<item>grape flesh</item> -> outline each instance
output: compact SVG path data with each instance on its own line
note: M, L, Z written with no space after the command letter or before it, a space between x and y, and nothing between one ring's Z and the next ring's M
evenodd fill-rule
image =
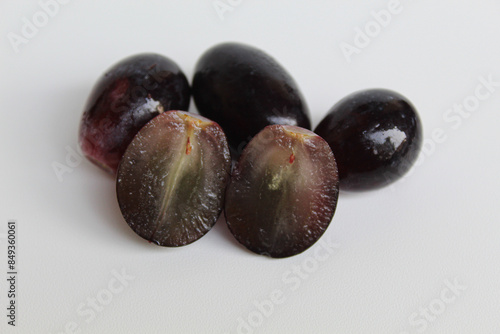
M308 130L293 126L273 125L267 127L254 137L244 150L235 167L226 194L225 214L228 227L239 242L255 253L277 258L289 257L301 253L315 243L326 230L335 212L338 196L338 179L337 168L334 157L327 143L320 137Z
M196 241L208 232L216 222L223 208L226 184L229 179L231 162L229 150L225 136L221 128L215 123L201 116L179 111L164 112L146 124L137 134L127 149L119 166L117 177L117 195L120 208L125 220L135 233L147 240L161 246L175 247L185 245Z

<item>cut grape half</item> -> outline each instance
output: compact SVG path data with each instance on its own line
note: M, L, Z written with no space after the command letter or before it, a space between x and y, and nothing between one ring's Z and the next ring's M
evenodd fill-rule
M301 253L315 243L327 229L336 209L339 189L338 173L334 156L329 146L321 137L310 131L296 126L272 125L266 127L254 137L244 150L234 169L226 195L225 213L228 227L239 242L253 252L277 258L289 257Z
M170 111L159 115L145 125L134 138L126 150L118 169L117 182L117 195L120 208L124 218L133 231L143 238L159 245L172 247L181 246L194 242L207 233L216 222L223 208L226 184L229 179L231 162L229 150L225 135L217 123L198 115L179 111Z

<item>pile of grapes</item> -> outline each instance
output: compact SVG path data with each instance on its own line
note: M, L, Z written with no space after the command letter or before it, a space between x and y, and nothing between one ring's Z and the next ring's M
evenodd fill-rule
M317 241L326 230L335 212L340 188L353 191L379 188L395 181L409 169L417 158L422 142L422 126L415 109L409 100L395 92L382 89L365 90L351 94L335 104L313 132L308 109L296 82L277 61L259 49L236 43L226 43L212 47L198 60L191 88L184 72L171 60L158 54L141 54L124 59L111 68L98 80L87 102L80 125L79 140L83 152L90 161L116 176L116 189L119 206L126 222L139 236L158 245L171 247L182 246L198 240L213 227L223 210L229 229L238 241L253 252L277 258L289 257L301 253ZM192 94L200 115L187 112Z

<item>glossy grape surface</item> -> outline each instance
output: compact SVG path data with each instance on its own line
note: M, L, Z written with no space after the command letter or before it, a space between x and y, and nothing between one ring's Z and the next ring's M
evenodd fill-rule
M228 227L238 241L250 250L256 253L278 258L293 256L304 251L316 242L328 227L336 209L338 194L338 179L337 168L334 157L327 143L320 137L308 130L293 126L272 125L267 127L257 134L244 150L235 167L226 194L225 214Z
M213 47L204 53L197 63L193 80L193 97L199 113L219 123L225 131L234 157L238 156L252 137L268 125L279 124L293 125L311 129L309 112L304 99L296 83L287 71L274 59L262 51L253 47L236 43L225 43Z
M162 114L150 121L140 130L127 149L119 166L117 178L117 195L120 208L124 218L133 231L143 238L159 245L173 247L185 245L196 241L208 232L216 222L223 208L226 184L229 179L231 162L229 150L225 136L222 130L216 123L198 115L177 111L170 111Z
M123 153L134 136L147 122L162 112L170 110L187 110L189 106L190 94L190 88L187 79L179 67L171 60L163 56L155 54L139 54L122 60L107 71L96 83L88 99L80 125L79 140L83 152L88 159L100 167L113 174L115 173Z
M383 89L373 89L353 93L335 104L314 131L326 140L334 153L338 165L341 189L352 190L368 190L383 187L397 180L408 171L417 159L422 143L422 125L415 108L408 99L398 93Z

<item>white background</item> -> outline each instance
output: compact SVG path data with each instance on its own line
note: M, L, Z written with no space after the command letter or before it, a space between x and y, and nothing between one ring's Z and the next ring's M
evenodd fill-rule
M1 0L0 5L0 113L0 233L5 233L7 219L17 219L19 226L18 326L14 330L6 324L5 240L0 241L0 333L61 333L74 321L80 333L231 333L243 332L268 333L438 333L500 333L500 223L498 218L500 87L468 115L446 121L447 110L472 98L482 77L500 81L499 2L494 0L401 1L403 10L348 62L340 48L342 42L354 45L355 31L373 20L370 12L387 9L389 0L286 1L243 0L220 18L211 0L194 1L70 1L15 53L7 33L22 34L23 18L30 20L42 9L36 1ZM146 51L162 53L177 62L191 80L197 58L209 47L222 41L237 41L257 46L275 57L295 78L307 100L315 127L334 102L359 89L381 87L396 90L411 99L421 114L427 141L426 151L410 176L381 191L341 194L334 220L321 240L339 245L330 255L318 243L302 255L275 261L249 252L237 244L222 220L200 241L182 248L168 249L149 244L134 234L122 218L115 197L114 180L84 159L59 181L52 164L66 164L67 149L76 149L78 125L87 96L95 81L108 67L127 56ZM90 298L109 296L105 290L113 279L113 270L124 271L135 278L92 318L76 310ZM265 302L274 290L282 291L284 301L260 318L255 303ZM456 279L464 288L447 305L440 301L442 291ZM440 314L427 319L419 314L430 306ZM439 141L433 140L433 132L442 132ZM242 329L241 320L254 324ZM315 253L327 258L318 263ZM291 271L298 266L302 276Z

